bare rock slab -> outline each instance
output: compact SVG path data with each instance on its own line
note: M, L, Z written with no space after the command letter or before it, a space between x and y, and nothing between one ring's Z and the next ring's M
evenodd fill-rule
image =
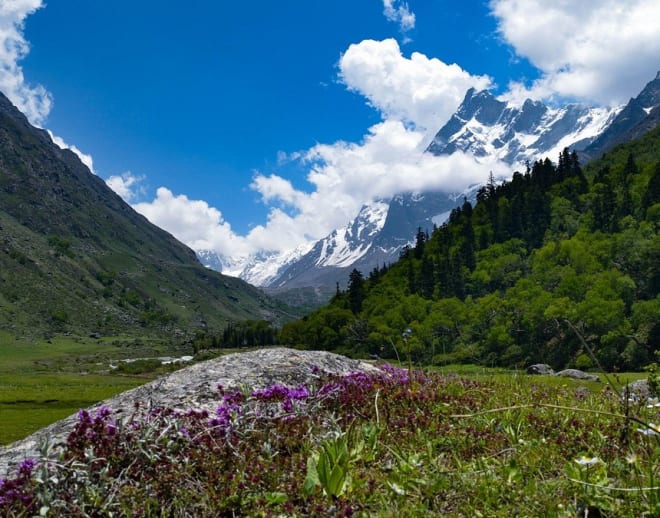
M554 371L549 364L534 364L529 366L526 370L526 374L539 375L555 375Z
M323 375L346 375L352 372L378 372L378 368L369 363L322 351L302 351L280 347L274 347L247 352L230 354L192 365L120 394L87 409L93 411L103 406L110 407L115 415L129 417L137 405L144 408L164 407L183 410L195 409L212 411L219 402L218 384L226 388L244 388L251 391L277 384L293 387L314 383ZM38 458L40 445L47 441L54 446L65 441L77 422L77 415L72 415L38 431L26 438L4 447L0 447L0 477L4 477L14 466L26 458Z
M595 375L587 373L578 369L566 369L556 373L557 376L568 377L574 379L594 381L599 382L601 381L599 377Z

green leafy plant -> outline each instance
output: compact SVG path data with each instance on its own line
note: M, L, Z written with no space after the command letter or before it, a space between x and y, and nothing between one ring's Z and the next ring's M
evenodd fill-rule
M307 476L304 487L307 493L312 492L316 486L320 486L325 494L333 498L337 498L349 490L351 485L350 466L350 454L347 442L347 436L343 434L333 439L326 439L320 446L319 450L310 455L307 466Z

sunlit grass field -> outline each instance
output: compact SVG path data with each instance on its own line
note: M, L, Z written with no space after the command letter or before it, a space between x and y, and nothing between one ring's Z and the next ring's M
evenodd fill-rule
M70 337L60 337L50 340L19 340L0 332L0 446L22 438L47 425L112 396L145 383L166 370L166 368L130 375L112 370L109 366L124 358L149 357L180 354L166 344L156 341L115 338L104 340Z

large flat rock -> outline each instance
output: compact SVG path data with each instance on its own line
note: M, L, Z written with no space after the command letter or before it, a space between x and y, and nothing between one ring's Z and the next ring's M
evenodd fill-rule
M112 409L116 415L129 417L138 403L142 409L165 407L185 410L192 409L202 409L213 410L219 402L218 384L228 388L244 387L251 390L277 384L293 386L312 383L324 374L344 375L357 371L378 371L376 367L369 363L322 351L302 351L280 347L274 347L247 352L230 354L192 365L120 394L90 407L92 411L104 405ZM57 453L57 444L64 442L78 420L75 414L35 432L28 437L0 449L0 477L4 477L12 467L24 459L39 457L39 448L47 439L55 448L53 453Z

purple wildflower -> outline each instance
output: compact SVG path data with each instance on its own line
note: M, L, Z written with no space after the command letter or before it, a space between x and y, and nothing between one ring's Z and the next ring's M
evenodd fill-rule
M282 385L275 384L264 389L254 391L252 395L256 399L268 401L273 400L281 400L288 399L292 400L297 399L305 399L309 397L309 390L303 385L299 385L298 387L292 388Z
M293 388L278 384L274 384L264 389L255 390L252 395L255 399L263 401L281 401L281 408L286 413L291 413L294 409L293 401L307 399L310 395L308 389L303 384Z
M96 410L96 418L103 419L111 415L112 414L112 410L108 407L104 405L103 405Z
M396 367L389 364L380 365L380 369L389 375L390 378L396 383L405 384L410 382L409 375L409 370Z
M35 460L30 458L26 458L19 464L18 469L18 474L22 477L28 478L31 477L33 471L37 464Z
M223 400L225 404L234 405L240 404L244 402L245 398L242 392L236 389L235 391L227 393L223 395Z

